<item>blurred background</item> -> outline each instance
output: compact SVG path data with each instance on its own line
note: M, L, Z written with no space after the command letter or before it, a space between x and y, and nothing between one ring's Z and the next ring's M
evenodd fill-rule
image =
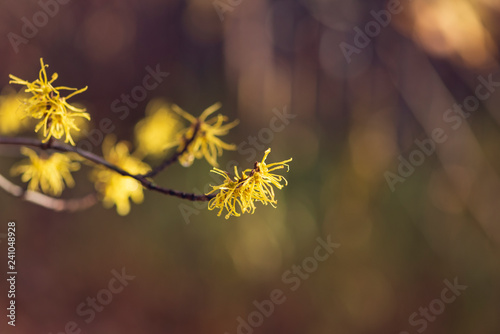
M242 122L223 139L240 147L219 157L222 168L233 159L247 169L271 146L270 162L293 158L286 188L277 192L278 208L259 205L254 214L226 220L202 205L146 191L143 204L132 204L131 213L123 217L99 203L88 210L74 213L57 213L17 199L0 190L0 250L7 254L5 235L9 219L17 222L17 327L7 326L5 314L0 323L0 333L132 333L500 333L500 213L497 207L500 193L500 74L498 62L500 3L494 0L374 1L303 0L297 1L230 0L2 1L0 7L0 86L8 87L8 73L32 81L38 76L40 56L49 66L48 73L59 72L58 84L73 87L89 86L88 91L71 99L85 106L93 119L79 140L84 140L103 118L111 119L116 137L133 142L134 126L144 117L147 103L159 97L196 115L217 101L223 102L221 112ZM201 192L213 181L207 161L197 160L191 168L174 165L156 179L159 184L179 190ZM148 67L170 73L125 115L112 107L113 102L142 84ZM62 198L75 198L93 191L86 167L75 173L76 187L64 191ZM9 176L9 168L21 158L17 147L1 147L0 173L21 186L20 178ZM270 316L259 316L255 301L269 300L274 289L281 289L286 300L273 308ZM319 238L326 240L341 244L330 257L310 267ZM123 269L134 278L117 294L106 293L110 280ZM446 280L468 286L451 303L441 302ZM88 297L107 302L92 317L76 310ZM303 263L310 266L307 278L288 272ZM4 314L7 303L7 284L2 279L0 301ZM285 278L294 276L301 285L293 291ZM12 134L1 135L37 136L29 131ZM427 318L420 310L431 307ZM91 149L101 155L100 144Z

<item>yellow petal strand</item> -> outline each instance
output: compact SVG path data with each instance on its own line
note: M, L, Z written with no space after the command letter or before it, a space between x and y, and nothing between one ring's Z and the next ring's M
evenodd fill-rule
M79 129L75 124L74 117L81 117L90 120L90 115L84 112L86 109L74 107L66 101L72 97L87 90L87 86L81 89L72 88L64 86L54 87L51 83L58 78L57 72L53 74L49 82L46 70L48 66L44 62L40 57L40 69L38 79L32 82L21 79L13 75L8 75L11 78L10 83L27 86L24 91L31 94L31 97L26 98L22 101L26 115L35 119L44 119L36 125L35 132L38 132L43 126L43 142L47 142L52 137L59 139L66 135L65 142L75 145L71 135L71 131L79 131ZM61 97L60 90L69 90L74 91L66 97Z
M199 118L201 120L199 121L204 121L208 116L221 108L222 104L219 102L217 102L203 111Z
M240 178L236 165L234 168L234 181L231 181L228 176L221 185L216 186L212 186L212 190L207 194L212 194L218 191L215 197L211 199L208 206L209 210L219 209L218 216L223 210L227 210L226 219L232 216L239 216L244 213L254 213L256 208L255 203L256 201L265 205L270 204L274 207L276 207L275 193L274 188L281 189L288 184L287 180L281 175L269 173L269 166L273 166L273 170L280 169L284 169L285 163L274 163L266 166L265 160L270 153L270 149L267 149L261 162L257 163L255 169L247 169L243 171ZM227 176L226 172L214 168L212 172ZM290 158L284 162L292 161ZM282 180L286 184L281 184Z
M173 106L172 104L172 110L182 117L192 123L194 123L198 120L196 118L185 111L178 106L174 104Z

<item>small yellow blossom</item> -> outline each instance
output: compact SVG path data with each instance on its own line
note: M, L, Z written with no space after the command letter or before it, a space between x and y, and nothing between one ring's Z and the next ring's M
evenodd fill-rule
M179 133L177 140L168 145L168 148L178 146L177 152L184 150L186 144L196 131L195 137L189 145L186 152L179 158L180 163L185 167L189 167L193 162L195 158L199 159L203 157L214 167L218 167L217 157L222 155L223 149L228 150L236 150L235 144L228 144L217 138L227 134L231 128L235 127L239 122L238 120L222 125L229 118L220 114L208 120L205 119L221 107L221 103L216 103L202 112L200 116L196 118L175 105L171 109L190 122L190 126Z
M219 208L218 217L225 208L228 212L225 217L227 220L231 215L238 216L246 212L253 214L256 208L254 202L257 201L267 205L269 202L274 208L277 203L273 186L281 190L284 185L280 184L283 180L287 186L287 180L282 176L270 172L280 169L289 168L288 163L293 159L289 159L281 162L267 164L264 162L272 149L267 149L261 162L255 162L254 168L243 171L240 177L236 165L234 168L234 180L231 179L228 173L217 168L213 168L212 172L221 175L225 178L222 185L212 186L213 190L206 194L209 195L218 191L215 197L210 200L208 206L209 210Z
M86 90L87 86L79 90L63 86L55 87L51 84L59 77L57 73L53 74L49 81L47 75L45 68L49 65L45 65L42 58L40 58L41 68L38 79L32 82L21 79L13 75L8 75L12 80L8 83L18 84L26 86L24 92L33 94L32 96L23 100L25 115L40 120L35 129L36 132L43 128L44 143L52 137L59 139L65 134L65 142L75 146L75 144L71 136L71 130L80 131L75 122L75 118L80 116L90 121L90 115L86 113L84 108L78 108L69 104L67 100L73 96ZM66 90L75 91L65 97L60 96L60 90Z
M56 196L60 195L65 187L65 183L69 187L74 187L74 181L70 172L79 170L80 164L74 160L78 159L71 153L53 153L47 157L39 157L36 152L26 147L22 147L21 152L30 158L19 163L10 170L13 175L22 174L21 180L24 182L29 182L28 189L35 191L41 188L42 192Z
M138 145L138 149L141 153L158 157L164 154L167 146L175 136L181 126L178 118L164 101L160 100L153 100L148 105L146 109L146 117L137 124L135 128L136 141Z
M23 118L23 113L21 108L22 104L19 97L16 93L12 92L3 92L0 96L0 134L9 135L14 135L21 131L25 128L27 124L27 120Z
M140 182L130 177L123 176L102 166L98 166L92 173L92 178L95 183L95 187L103 196L103 202L105 206L109 208L116 204L117 213L123 216L128 214L130 210L130 204L129 197L136 204L142 203L144 197L143 192L143 188ZM115 144L116 139L112 136L107 136L103 144L103 154L105 159L110 163L132 174L146 174L151 169L148 165L130 154L127 141L122 141Z

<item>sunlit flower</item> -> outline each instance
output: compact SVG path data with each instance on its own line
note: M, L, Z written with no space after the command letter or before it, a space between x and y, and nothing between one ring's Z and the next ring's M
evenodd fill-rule
M140 182L130 177L123 176L102 166L98 166L92 173L92 178L95 183L95 187L103 196L103 202L105 206L109 208L116 204L117 213L123 216L128 214L130 210L130 203L129 198L136 204L142 203L144 197L143 192L143 188ZM151 169L148 165L130 154L127 142L123 141L119 142L115 145L116 140L113 136L109 136L104 140L103 147L103 154L105 159L110 163L132 174L146 174Z
M28 189L35 191L41 188L42 192L56 196L61 194L65 186L74 187L74 181L71 175L71 171L76 171L80 168L80 164L76 161L77 159L75 155L70 153L53 153L47 157L41 157L34 151L26 147L22 147L21 152L30 158L17 164L10 170L13 175L22 174L21 180L24 182L29 182Z
M203 157L214 167L218 167L217 157L222 155L223 150L236 150L235 144L228 144L217 138L227 134L231 128L235 127L239 122L238 120L222 125L229 119L221 114L208 120L206 120L209 115L213 113L221 107L221 103L217 103L206 109L197 119L174 104L171 109L190 122L190 126L179 133L177 140L167 146L172 147L178 146L178 152L184 150L186 145L196 131L195 137L189 145L186 152L179 158L180 163L186 167L190 166L193 162L195 158L199 159Z
M19 97L16 93L10 92L3 93L0 97L0 134L9 135L14 135L16 134L25 128L27 124L27 120L23 117L24 115L21 108L22 104Z
M217 168L213 168L212 172L223 176L225 181L220 185L212 186L213 189L207 195L218 192L215 197L210 200L208 206L209 210L219 209L218 215L219 217L225 208L228 212L225 217L227 220L231 215L238 216L246 212L253 214L256 208L254 202L257 201L267 205L268 203L275 207L277 203L273 186L280 189L287 184L287 180L282 176L271 172L280 169L289 168L288 163L293 159L289 159L281 162L266 164L265 161L271 149L267 149L261 162L255 162L254 168L243 171L240 177L236 165L234 168L234 176L232 180L228 173ZM285 184L280 184L283 180Z
M158 157L164 154L168 144L172 142L181 125L178 118L164 101L158 100L154 100L149 103L146 109L146 117L137 124L135 128L136 140L138 144L138 150L142 153Z
M26 81L12 75L8 75L12 79L9 83L24 85L26 86L24 92L33 94L30 98L23 99L25 116L41 120L35 127L35 133L42 129L45 143L52 137L59 139L65 134L65 142L75 145L71 135L71 130L80 131L75 122L75 118L80 116L90 121L90 115L86 113L84 108L78 108L69 104L67 100L73 96L86 90L87 86L79 90L63 86L55 87L51 84L59 77L57 73L53 74L49 81L45 69L48 65L43 64L43 58L40 59L41 67L38 79L32 82ZM61 97L60 90L66 90L75 91L65 97Z

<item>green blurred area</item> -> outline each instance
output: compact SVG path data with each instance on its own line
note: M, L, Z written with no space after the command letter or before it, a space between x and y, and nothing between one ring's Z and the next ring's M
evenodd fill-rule
M391 4L381 1L186 1L83 1L59 5L58 10L26 44L19 44L17 53L7 37L1 40L0 86L8 86L8 74L35 79L41 56L49 66L48 73L59 72L58 84L90 88L74 100L86 106L95 128L103 118L112 119L117 139L133 141L134 125L144 117L147 103L158 96L196 115L217 101L222 102L222 113L241 122L223 140L240 146L235 152L226 152L219 160L223 169L231 160L248 169L271 147L270 163L294 157L285 176L290 184L276 193L278 208L258 204L255 214L226 220L204 205L145 191L145 201L123 217L99 204L78 213L56 213L12 197L0 190L0 233L6 233L8 220L17 222L17 326L13 330L4 319L0 322L1 333L60 333L71 320L85 333L362 333L496 333L500 332L499 197L500 94L494 84L490 93L469 116L448 111L475 95L483 77L500 82L498 56L500 7L496 1L478 0L401 1L400 10L365 47L356 46L356 27L362 29ZM159 185L198 194L214 183L208 162L198 159L190 169L174 164L155 179ZM141 83L149 67L169 72L169 76L124 118L113 110L112 103ZM87 323L76 307L108 287L113 271L123 270L136 277ZM30 20L42 8L33 0L0 3L0 35L22 34L23 16ZM286 279L295 266L307 266L318 245L317 238L328 239L341 245L302 280L295 291ZM391 192L386 172L394 173L419 150L423 159ZM20 157L17 147L0 147L0 173L21 186L21 179L9 176L9 169ZM76 188L64 190L63 198L76 198L94 190L88 179L89 167L75 173ZM281 289L286 300L259 321L254 303L269 300L274 289ZM439 311L443 288L456 278L467 289ZM416 142L429 142L435 129L442 129L447 139L426 154ZM432 306L440 312L425 321L420 309ZM346 59L341 46L345 42L358 49ZM246 330L240 326L239 318L260 324ZM5 239L0 237L0 251L6 255ZM285 112L297 117L276 121ZM6 293L1 292L0 304L7 305ZM146 160L154 166L159 160Z

